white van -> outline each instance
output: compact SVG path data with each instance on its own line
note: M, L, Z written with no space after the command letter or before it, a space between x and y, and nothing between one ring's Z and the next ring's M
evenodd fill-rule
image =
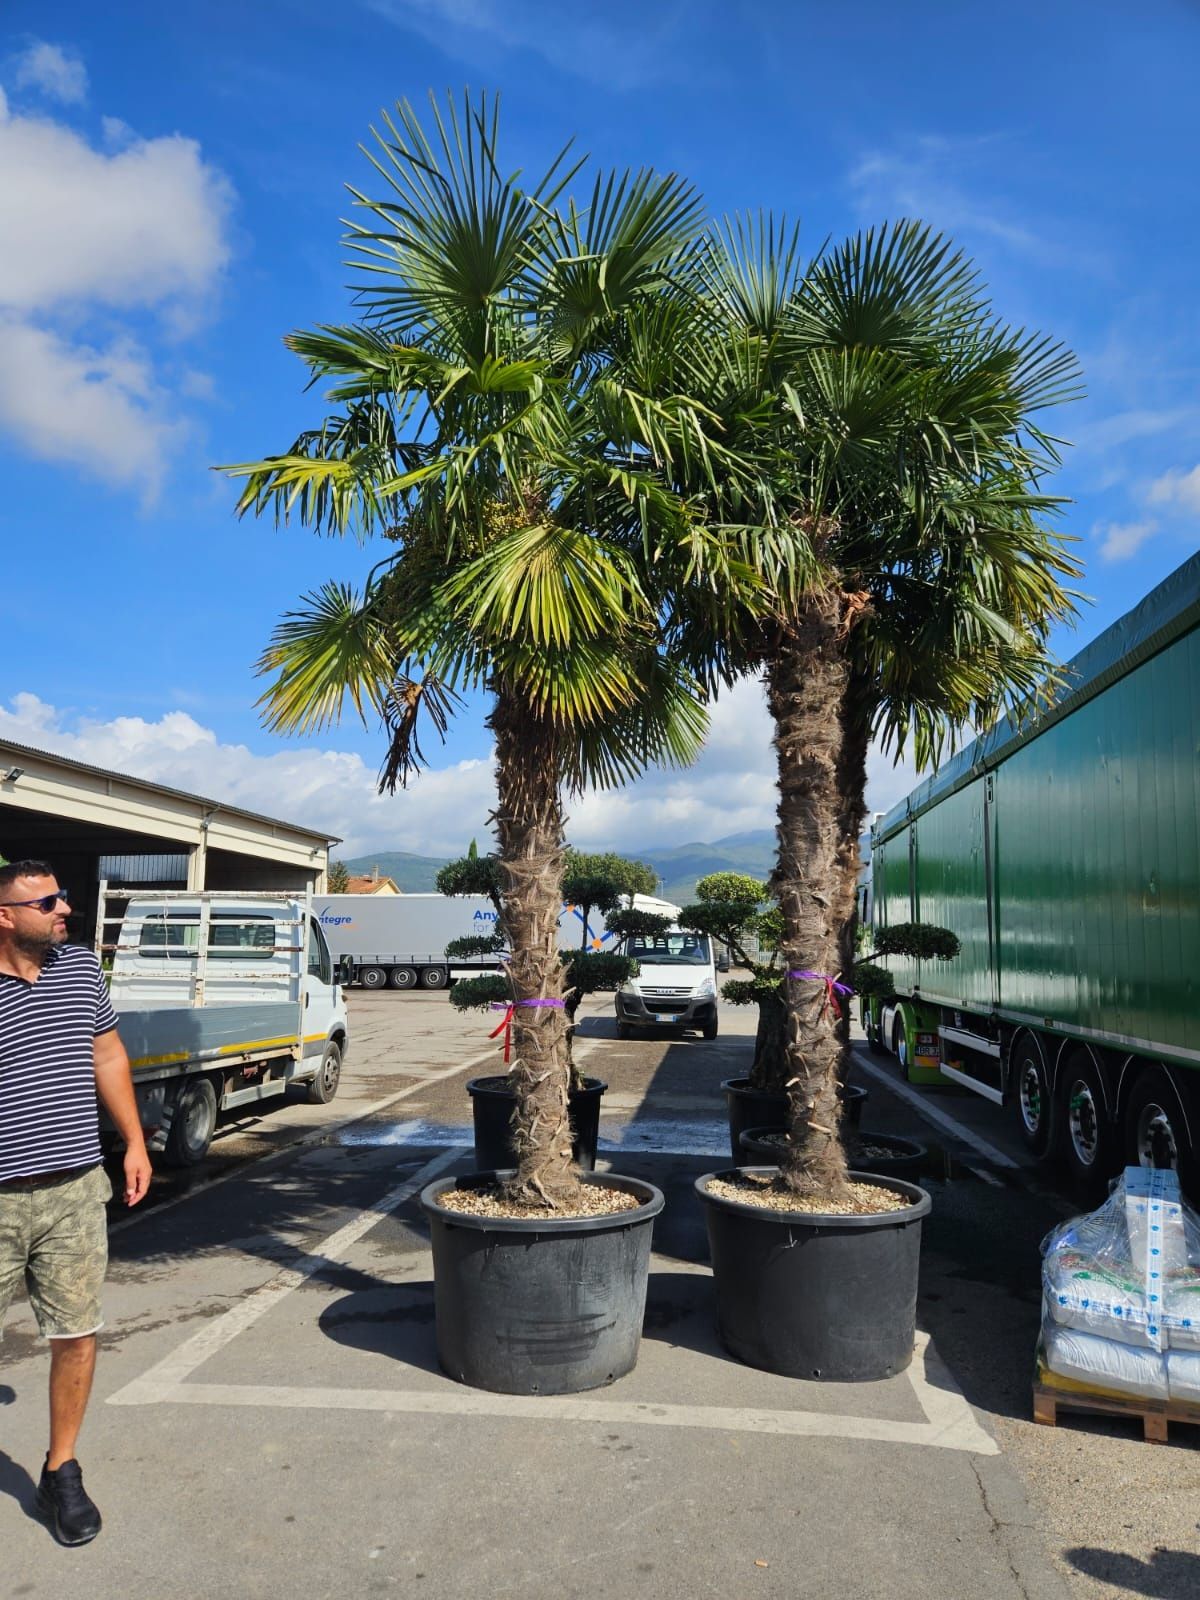
M623 942L622 953L639 961L640 974L622 985L615 995L618 1038L630 1038L633 1027L698 1029L706 1040L716 1039L718 1032L716 973L711 943L707 935L673 927L661 935L632 937Z

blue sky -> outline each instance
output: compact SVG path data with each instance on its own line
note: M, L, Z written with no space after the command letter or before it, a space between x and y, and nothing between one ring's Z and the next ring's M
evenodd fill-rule
M0 229L0 522L8 589L0 733L346 834L351 849L453 850L484 827L491 783L481 714L464 717L417 787L394 801L373 796L381 737L350 722L312 742L281 741L258 726L253 663L280 612L319 580L362 573L373 554L232 518L233 491L210 466L279 449L318 412L280 338L291 328L349 316L341 240L346 184L371 181L358 147L383 106L465 86L502 90L508 164L537 170L571 135L603 165L677 168L701 186L714 213L768 206L799 218L809 248L863 224L909 214L947 231L977 260L1002 316L1052 332L1079 352L1089 394L1057 420L1073 447L1058 481L1094 603L1059 648L1070 655L1196 549L1200 511L1195 80L1200 8L1190 3L915 4L641 0L570 6L545 0L175 0L172 6L7 0L0 39ZM771 766L757 688L749 684L717 711L711 748L692 774L655 774L619 798L587 797L572 808L576 840L625 846L713 837L772 821ZM871 800L884 809L910 781L875 762Z

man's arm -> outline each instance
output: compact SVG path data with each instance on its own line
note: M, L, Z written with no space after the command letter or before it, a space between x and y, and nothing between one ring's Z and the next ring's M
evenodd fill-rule
M125 1187L124 1199L127 1206L136 1205L146 1194L151 1176L151 1167L137 1108L128 1057L115 1028L94 1038L94 1068L98 1095L126 1146L124 1161Z

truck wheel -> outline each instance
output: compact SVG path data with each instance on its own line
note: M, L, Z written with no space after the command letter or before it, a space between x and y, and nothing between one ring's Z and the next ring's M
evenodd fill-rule
M1114 1129L1108 1113L1103 1078L1087 1051L1077 1050L1068 1057L1059 1086L1059 1096L1064 1138L1064 1155L1069 1171L1084 1182L1108 1176L1113 1163Z
M1055 1119L1053 1097L1048 1069L1039 1043L1033 1035L1027 1033L1019 1036L1013 1048L1010 1065L1018 1127L1026 1146L1039 1158L1047 1157L1052 1148Z
M371 990L380 989L386 986L388 981L388 974L385 968L378 966L369 966L361 969L359 975L359 981L364 988Z
M217 1111L217 1096L210 1079L199 1077L185 1083L175 1100L164 1148L165 1163L176 1168L195 1165L202 1161L207 1153L216 1127Z
M712 1019L704 1024L702 1028L702 1037L706 1040L715 1040L718 1036L718 1019L715 1015Z
M867 1010L864 1020L864 1029L869 1050L874 1054L882 1055L888 1053L880 1029L880 1025L872 1010Z
M326 1104L334 1098L339 1087L342 1064L342 1052L337 1042L330 1040L327 1045L320 1066L314 1078L307 1083L307 1098L310 1103Z
M1140 1073L1131 1090L1123 1120L1126 1164L1150 1167L1171 1168L1179 1172L1182 1181L1188 1184L1191 1168L1187 1123L1178 1093L1166 1072L1158 1068L1151 1068Z
M410 966L399 966L391 969L388 976L388 981L393 988L405 990L415 987L417 982L417 970Z
M618 1019L616 1025L616 1033L619 1040L629 1041L632 1037L632 1029L629 1023L623 1019Z
M444 988L447 983L449 974L447 968L439 966L423 968L420 975L420 983L423 988L434 990Z
M908 1031L903 1011L897 1008L892 1033L892 1050L899 1063L902 1077L908 1082L909 1077L910 1057Z

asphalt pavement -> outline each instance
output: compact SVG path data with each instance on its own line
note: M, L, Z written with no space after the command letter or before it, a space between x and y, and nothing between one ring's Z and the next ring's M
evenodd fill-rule
M480 1018L455 1014L441 995L354 995L354 1042L338 1098L327 1107L290 1104L226 1122L203 1169L186 1177L158 1174L145 1212L115 1218L98 1383L79 1456L107 1524L94 1546L58 1549L31 1509L43 1445L46 1357L25 1306L11 1312L0 1356L0 1563L6 1596L316 1597L384 1593L558 1597L602 1595L920 1597L1186 1596L1200 1592L1200 1473L1191 1429L1164 1447L1144 1444L1131 1424L1083 1418L1049 1430L1030 1422L1029 1386L1038 1319L1038 1240L1081 1202L1033 1171L999 1111L959 1090L915 1091L899 1083L894 1062L860 1053L854 1077L871 1091L863 1125L922 1138L933 1210L925 1228L917 1358L908 1374L874 1385L830 1385L782 1379L741 1366L717 1343L696 1175L730 1164L720 1080L747 1070L753 1017L724 1006L721 1038L617 1040L606 999L588 1001L579 1040L581 1066L606 1080L600 1165L657 1183L668 1199L656 1233L643 1343L637 1370L607 1389L560 1399L490 1396L450 1382L436 1367L428 1239L415 1194L437 1172L471 1169L467 1076L501 1067Z

